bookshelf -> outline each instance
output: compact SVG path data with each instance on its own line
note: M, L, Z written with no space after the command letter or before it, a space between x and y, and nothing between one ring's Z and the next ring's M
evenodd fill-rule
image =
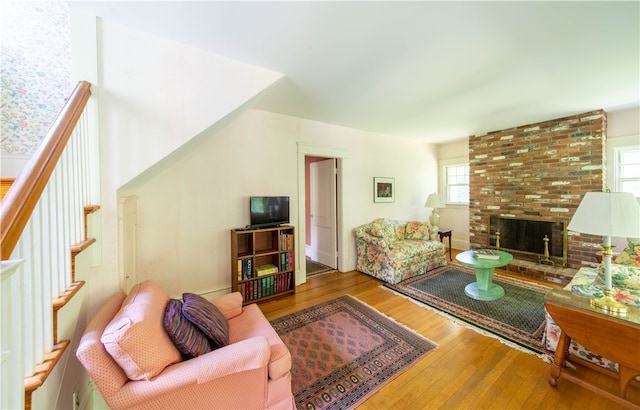
M251 230L243 230L235 229L231 230L231 263L232 291L239 291L243 297L243 305L288 294L295 293L295 257L294 246L295 232L293 226L279 226L279 227Z

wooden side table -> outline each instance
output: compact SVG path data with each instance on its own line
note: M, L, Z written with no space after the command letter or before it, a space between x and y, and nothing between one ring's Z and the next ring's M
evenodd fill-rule
M452 261L452 253L451 240L452 230L450 229L445 229L443 228L438 230L439 237L442 243L443 243L443 238L447 236L449 244L448 248L450 261Z
M638 351L640 344L640 308L631 305L624 316L618 316L607 313L590 305L590 298L575 294L567 290L553 289L545 297L545 306L548 312L555 322L561 329L559 341L550 370L549 385L556 387L558 378L563 378L589 389L625 406L638 406L638 403L632 403L626 399L626 393L629 382L636 376L640 374L640 355ZM619 364L618 382L619 388L617 396L577 377L565 366L569 356L569 347L572 339L587 349Z

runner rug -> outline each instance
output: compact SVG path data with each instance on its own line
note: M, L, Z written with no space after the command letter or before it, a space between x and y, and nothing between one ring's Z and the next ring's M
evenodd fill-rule
M436 348L436 344L351 296L346 295L273 320L270 322L289 349L292 357L292 387L297 409L345 409L352 408L363 401L428 353Z
M384 286L472 325L473 330L481 329L533 351L544 355L545 351L542 338L545 326L544 296L551 288L494 273L493 282L505 288L505 296L495 301L479 301L465 295L464 289L467 284L475 281L475 276L472 269L456 265L448 265L430 271L423 275L408 279L395 285L385 284Z
M306 258L306 272L307 276L310 276L318 274L325 273L332 271L335 271L335 269L320 263L312 260L308 258Z

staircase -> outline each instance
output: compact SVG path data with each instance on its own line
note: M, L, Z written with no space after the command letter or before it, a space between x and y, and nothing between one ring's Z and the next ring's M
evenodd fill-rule
M30 161L18 177L13 181L0 202L1 264L2 286L0 296L2 324L0 336L1 368L1 383L0 408L32 408L32 393L42 387L61 360L71 344L70 339L58 340L59 314L79 292L86 282L76 278L76 257L97 241L87 236L89 215L98 211L99 182L97 127L95 123L97 108L91 97L91 83L79 82Z

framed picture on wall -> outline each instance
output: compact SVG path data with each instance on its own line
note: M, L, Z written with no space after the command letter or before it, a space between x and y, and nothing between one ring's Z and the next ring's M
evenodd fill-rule
M395 202L395 179L386 177L374 177L374 203L385 202Z

